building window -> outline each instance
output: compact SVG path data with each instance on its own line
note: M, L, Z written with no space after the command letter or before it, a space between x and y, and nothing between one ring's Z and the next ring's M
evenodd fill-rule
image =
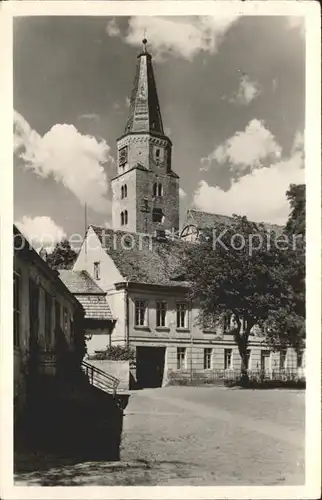
M128 211L126 210L121 212L121 225L127 225L128 223Z
M224 369L231 369L232 367L232 349L224 349Z
M163 187L161 183L154 183L153 186L153 196L156 197L156 196L161 197L163 196Z
M280 351L280 370L284 370L286 367L286 351L285 349Z
M57 301L55 301L55 328L57 329L61 327L61 306L59 302Z
M125 184L126 185L122 185L121 188L121 197L122 199L127 197L127 185Z
M162 209L158 208L153 208L152 215L152 221L155 222L162 223L164 219L164 215Z
M137 300L136 302L135 300L135 326L146 326L147 322L147 306L145 301L141 300Z
M177 369L184 369L185 367L186 352L186 348L180 347L178 347L177 350Z
M66 336L68 333L68 323L69 325L68 316L68 312L66 308L64 308L63 313L63 318L64 332Z
M176 314L177 328L187 328L187 307L185 303L178 303L176 307Z
M128 150L127 145L119 150L119 166L124 167L128 160Z
M14 346L19 347L20 343L20 323L21 301L21 279L20 270L16 270L18 271L14 271L13 280L14 278L14 298L13 302L14 308Z
M156 326L159 327L165 327L166 325L165 321L166 319L166 303L164 302L157 302L156 307Z
M155 151L156 160L157 159L161 158L160 157L160 150L158 147Z
M46 347L50 347L51 343L52 336L51 332L52 326L52 297L48 291L45 291L45 341Z
M95 280L99 280L100 278L100 262L94 262L94 278Z
M212 353L212 349L210 348L205 348L204 351L204 369L211 369Z
M261 354L261 370L266 372L270 371L270 365L271 355L270 351L262 351Z

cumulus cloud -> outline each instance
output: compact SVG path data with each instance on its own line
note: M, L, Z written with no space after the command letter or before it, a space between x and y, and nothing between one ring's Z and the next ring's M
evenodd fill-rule
M180 186L179 191L179 197L182 199L186 197L187 195L187 194Z
M272 158L280 158L282 150L280 146L275 139L274 135L266 128L264 122L256 119L252 119L243 131L238 131L231 137L215 148L215 150L206 157L201 159L201 170L208 170L214 161L220 164L228 163L230 168L238 167L239 171L257 168L261 167L263 159Z
M256 82L251 80L248 75L242 75L239 82L239 88L237 93L233 97L230 101L237 104L242 105L248 105L252 101L259 96L260 92L259 84Z
M295 137L291 155L283 161L275 162L270 166L255 170L238 180L233 182L231 188L226 192L217 187L213 187L203 180L199 184L194 194L193 204L197 209L229 215L235 214L246 215L250 220L269 222L279 224L285 224L289 213L289 204L286 198L286 193L291 183L304 183L304 165L303 136L300 132Z
M203 51L211 53L216 53L221 42L225 34L238 18L238 16L223 16L217 15L216 17L212 16L164 16L166 17L148 16L144 17L138 16L131 17L129 21L127 32L122 34L119 28L116 30L117 23L114 19L107 24L107 31L110 36L121 36L125 42L131 45L138 46L142 45L142 34L146 31L149 45L155 58L162 59L171 54L190 60L197 54Z
M14 112L14 151L23 160L25 167L44 179L52 175L56 182L60 182L74 194L82 204L87 203L94 211L104 212L109 206L105 197L108 187L107 177L103 165L111 166L113 162L110 152L110 148L104 140L99 141L94 137L87 135L82 135L73 125L63 124L56 124L43 136L38 134L19 113Z
M58 225L48 216L37 216L33 218L29 216L23 216L21 220L16 222L17 227L28 240L28 241L38 252L42 246L50 252L56 244L66 238L66 234L63 228Z

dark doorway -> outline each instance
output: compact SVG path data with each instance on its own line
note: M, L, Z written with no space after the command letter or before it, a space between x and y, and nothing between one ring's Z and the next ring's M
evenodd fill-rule
M165 347L136 347L136 365L137 383L139 388L144 388L161 387L163 378L165 357Z

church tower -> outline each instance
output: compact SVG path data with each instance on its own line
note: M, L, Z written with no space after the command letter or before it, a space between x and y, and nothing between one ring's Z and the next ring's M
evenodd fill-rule
M147 40L143 39L143 51L138 56L136 71L131 97L129 114L124 133L117 141L117 175L112 181L113 200L112 207L113 228L131 232L154 234L165 231L179 230L179 177L172 170L171 159L172 145L171 141L164 133L152 63L152 58L146 49Z

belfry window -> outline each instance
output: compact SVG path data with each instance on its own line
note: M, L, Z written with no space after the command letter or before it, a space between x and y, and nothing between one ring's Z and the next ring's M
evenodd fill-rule
M153 196L157 196L161 197L163 194L163 188L161 183L154 183L153 188Z
M128 150L127 145L119 150L119 165L120 167L124 167L128 160Z
M157 222L162 223L164 219L164 215L162 209L158 208L153 208L152 215L152 220L153 222Z
M127 197L127 185L125 184L126 185L122 185L121 188L121 197L122 199Z
M122 226L127 224L128 222L128 212L129 211L125 210L121 212L121 224Z

